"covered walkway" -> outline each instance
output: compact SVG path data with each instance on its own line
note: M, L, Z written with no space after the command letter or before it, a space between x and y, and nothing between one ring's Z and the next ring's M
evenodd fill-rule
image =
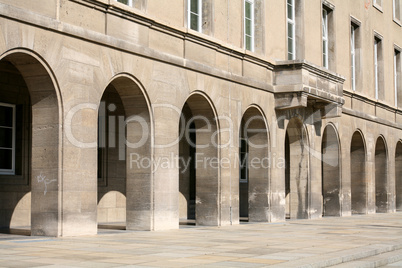
M284 223L250 223L221 227L206 227L184 226L179 230L150 232L142 231L125 231L113 229L102 229L98 235L69 238L48 238L29 236L4 234L0 234L0 267L48 267L54 265L58 267L126 267L130 266L141 267L261 267L272 265L279 267L298 267L310 264L314 267L324 267L334 265L341 267L374 267L385 265L392 267L402 265L402 213L359 215L348 217L329 217L311 220L291 220Z

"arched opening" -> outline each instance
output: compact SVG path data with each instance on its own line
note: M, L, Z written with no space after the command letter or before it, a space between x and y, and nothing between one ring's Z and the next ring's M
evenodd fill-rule
M285 175L286 211L286 217L292 219L304 219L308 218L308 188L309 166L309 153L306 149L308 146L308 140L307 133L300 119L296 118L292 118L289 122L287 128L285 140L285 160L286 166Z
M28 51L19 50L7 54L0 61L0 153L0 226L9 231L16 229L25 230L25 234L53 236L60 236L60 230L58 226L59 206L59 138L60 121L59 116L59 100L54 80L44 62L36 55Z
M396 208L399 212L400 211L402 210L402 142L398 142L396 147L395 160L395 175L396 193Z
M340 150L339 141L337 133L335 129L332 125L328 125L325 129L323 134L322 141L322 187L323 209L323 216L340 216L341 212L340 201L340 184L341 180L340 175Z
M149 108L144 94L139 85L129 76L121 75L116 78L106 87L99 106L98 117L98 222L99 228L109 228L139 230L150 230L152 207L151 156L150 133L151 129Z
M375 150L375 182L376 204L376 212L380 212L384 213L388 212L388 168L387 149L383 138L379 137L377 140Z
M366 158L365 147L364 143L363 138L360 132L357 131L352 135L350 156L351 186L351 206L352 214L367 214L367 194L366 169Z
M239 190L239 214L241 220L253 222L267 222L269 219L269 173L268 142L268 133L266 123L262 114L257 108L251 107L244 114L241 122L240 135L239 161L240 167Z
M192 94L183 106L179 129L180 136L179 149L179 161L180 165L179 174L179 216L181 224L212 225L219 225L220 221L219 216L219 168L218 149L217 147L219 138L216 117L213 109L210 103L206 97L200 94Z

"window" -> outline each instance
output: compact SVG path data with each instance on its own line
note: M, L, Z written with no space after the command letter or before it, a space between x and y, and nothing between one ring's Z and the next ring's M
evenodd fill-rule
M329 63L328 65L329 57L329 46L328 41L329 43L328 36L328 12L324 7L322 10L322 39L323 45L322 43L323 61L323 65L325 68L329 68Z
M127 5L132 7L133 5L133 0L116 0L116 1Z
M379 74L378 65L378 49L379 39L375 38L374 43L374 66L375 84L375 98L378 99L378 95L379 81L378 72Z
M382 0L373 0L373 5L380 7L382 7Z
M200 32L202 32L202 0L188 0L188 25L190 29Z
M288 31L287 36L288 44L288 60L295 60L296 58L296 31L295 10L295 5L294 0L287 0L287 23Z
M393 0L393 14L394 20L398 21L400 24L401 20L401 0Z
M350 87L354 92L359 87L361 87L360 80L361 82L360 61L360 53L361 49L360 34L360 29L359 25L362 24L358 20L352 17L351 18L351 28L350 35L351 67L351 83Z
M351 86L353 91L357 90L356 89L356 28L357 28L353 23L351 26Z
M332 71L336 71L335 68L336 67L335 62L336 58L335 53L335 33L334 12L335 6L325 0L323 0L322 11L322 66Z
M382 46L382 42L380 38L376 36L374 39L374 79L375 93L375 97L378 101L378 99L384 100L383 79L383 63Z
M240 182L248 182L248 140L244 138L241 138L240 141Z
M244 46L247 50L254 51L254 1L252 0L244 0Z
M16 124L15 120L16 116L15 105L0 103L0 174L13 175L15 174L15 146Z
M401 81L402 77L401 72L401 51L397 49L395 49L394 52L394 77L395 97L395 106L397 107L401 107L402 105L402 86Z

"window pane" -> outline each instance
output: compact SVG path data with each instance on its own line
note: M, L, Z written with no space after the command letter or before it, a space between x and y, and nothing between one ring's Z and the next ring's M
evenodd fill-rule
M198 16L194 14L191 14L190 28L197 31L199 30L198 25Z
M246 36L246 48L247 50L251 50L251 37L250 36Z
M129 4L129 0L118 0L116 1L127 5Z
M245 17L251 19L252 10L251 10L252 8L250 3L249 2L245 2Z
M289 38L293 39L294 33L294 31L293 33L294 29L293 24L289 23L288 23L288 38Z
M247 19L246 18L245 25L246 23L245 28L246 35L251 35L252 31L251 30L251 21Z
M400 4L401 0L395 0L395 17L399 20L401 20L401 13Z
M293 40L292 39L288 39L288 52L292 54L293 54L293 50L294 52L293 47Z
M292 0L288 0L287 10L288 14L287 12L288 16L288 19L293 20L294 18L292 3Z
M13 109L12 107L2 106L0 104L0 126L11 127L13 126Z
M0 169L12 169L12 150L0 149Z
M13 132L11 128L0 128L0 147L5 148L10 148L11 150L12 146L13 136Z
M191 0L190 3L190 11L194 13L198 14L198 0Z

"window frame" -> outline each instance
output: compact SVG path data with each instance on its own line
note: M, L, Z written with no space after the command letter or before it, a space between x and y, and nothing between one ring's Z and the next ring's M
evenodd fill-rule
M401 49L396 46L394 48L394 80L395 100L395 107L399 108L399 105L402 105L402 103L398 103L398 92L401 93L402 93L402 86L401 81L402 77L401 76L402 63L401 56L402 58L402 53Z
M393 0L393 18L394 22L395 22L400 26L402 26L401 22L402 18L402 4L401 0ZM399 3L399 15L396 14L396 1L400 2Z
M373 0L373 5L378 11L383 12L382 7L382 0Z
M328 22L328 11L323 5L322 10L322 57L323 67L329 69L329 40L328 29L329 31ZM324 44L325 42L325 46Z
M197 2L197 13L192 12L191 9L191 0L188 0L187 3L187 26L188 28L198 32L202 33L202 0L196 0ZM197 21L197 29L193 29L191 26L191 19L193 14L196 14L194 15L198 16Z
M288 60L295 60L296 58L296 27L295 0L287 0L287 10L286 8L287 16L287 48L288 46L287 52L287 56ZM291 6L293 18L291 19L289 18L289 14L288 9L289 3L291 3L290 6ZM289 39L291 38L292 40L292 52L290 47L289 46ZM292 29L292 36L290 38L289 33L289 30L290 26Z
M254 3L255 5L254 0L244 0L243 9L244 9L243 13L244 35L244 47L245 49L253 52L254 50L254 41L255 36L254 23L255 18ZM252 17L248 18L246 16L246 5L247 3L250 4L251 16ZM250 35L247 34L247 25L246 21L249 20L250 22ZM250 47L247 46L247 37L251 38L250 39Z
M11 128L12 130L12 149L11 147L12 153L12 165L11 169L0 169L0 175L15 175L16 155L16 151L15 153L16 147L16 105L14 104L4 103L0 102L0 106L9 107L11 107L13 112L12 113L12 127L0 126L0 128ZM6 150L10 148L2 148L0 147L1 150Z
M379 94L379 58L378 60L379 53L378 48L381 41L381 39L375 36L374 39L374 79L375 95L375 99L378 100Z
M351 47L351 82L352 90L355 91L356 91L356 77L357 79L356 72L356 67L357 69L356 62L356 36L357 26L352 23L351 24L351 33L350 37Z
M128 6L133 7L133 0L127 0L127 4L120 2L120 0L114 0L117 2Z

